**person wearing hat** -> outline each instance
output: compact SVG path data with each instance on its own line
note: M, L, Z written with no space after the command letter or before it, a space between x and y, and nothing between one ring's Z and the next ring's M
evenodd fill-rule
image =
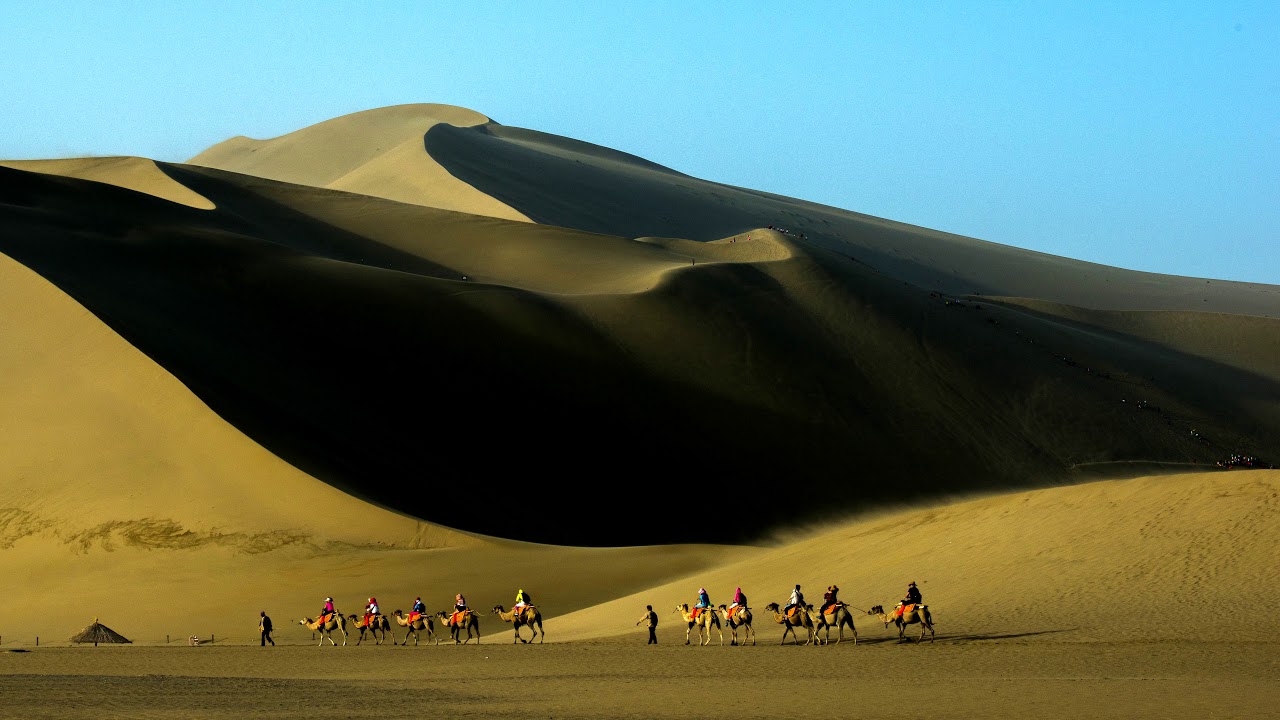
M364 622L364 626L371 626L371 620L377 615L381 613L375 597L370 597L367 605L365 609Z
M700 588L698 592L698 600L694 607L693 617L697 618L699 614L709 608L710 608L711 604L708 593L705 588Z
M896 608L895 616L900 618L907 605L918 604L922 604L922 596L915 581L911 581L908 585L906 595Z
M513 607L513 612L520 613L523 609L531 604L530 596L520 587L516 595L515 605Z
M828 609L840 604L837 597L839 589L837 585L831 584L824 594L823 603L820 609L820 614L826 614Z
M325 604L320 614L320 621L322 624L327 621L329 616L336 614L336 612L332 597L326 597Z

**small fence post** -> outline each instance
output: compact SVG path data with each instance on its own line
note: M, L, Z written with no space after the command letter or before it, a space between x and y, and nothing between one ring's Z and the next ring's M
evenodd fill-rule
M37 635L36 640L36 645L38 648L39 644L39 638Z
M210 643L213 643L215 639L213 633L211 633Z
M166 644L169 644L170 642L170 637L167 633L166 638Z

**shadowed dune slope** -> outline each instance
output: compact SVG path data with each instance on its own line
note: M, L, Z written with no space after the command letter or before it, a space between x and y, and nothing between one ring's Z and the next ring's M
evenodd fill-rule
M488 117L463 108L432 104L410 104L364 111L326 121L277 138L264 140L236 137L209 148L189 161L193 164L282 181L360 193L399 201L516 220L527 220L526 216L451 176L424 152L424 134L437 124L466 127L488 122Z
M191 166L159 165L169 177L218 206L211 213L100 183L0 169L0 250L60 287L187 386L222 418L294 466L345 491L430 522L488 535L573 546L742 541L772 526L893 502L978 490L1068 482L1090 477L1209 466L1233 452L1280 457L1280 381L1267 357L1280 321L1259 317L1228 359L1179 340L1014 304L955 297L880 272L816 243L757 228L705 242L666 237L623 237L467 214ZM679 179L682 175L610 156L612 166ZM685 501L646 507L643 497L665 487ZM1167 311L1164 324L1202 325L1198 312ZM432 502L404 487L439 489ZM735 511L688 513L727 502Z
M152 160L134 157L102 157L49 160L0 161L0 166L40 173L85 179L118 186L196 208L209 210L214 208L213 204L163 173Z
M1083 307L1112 310L1180 310L1280 317L1280 288L1268 285L1178 277L1112 268L940 232L782 196L697 179L642 161L628 161L616 151L536 131L488 123L465 127L437 124L426 133L426 147L432 158L458 178L518 210L536 222L625 236L672 236L706 241L765 226L778 226L884 274L926 289L958 295L980 294L1026 297Z

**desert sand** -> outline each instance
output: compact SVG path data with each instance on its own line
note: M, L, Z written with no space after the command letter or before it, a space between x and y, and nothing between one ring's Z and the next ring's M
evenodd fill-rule
M42 717L416 717L435 712L491 717L1207 717L1268 717L1280 699L1280 642L1265 600L1280 590L1280 470L1218 467L1234 454L1280 457L1280 287L1153 275L1047 256L692 177L610 149L504 125L464 108L415 104L358 113L269 140L231 139L180 165L129 157L5 162L0 172L0 569L9 586L0 603L0 714ZM387 614L422 597L430 611L445 610L460 591L480 613L481 642L328 646L299 624L331 596L350 615L374 595ZM783 602L797 582L812 603L833 583L854 613L857 644L789 645L764 605ZM755 614L756 645L688 645L675 607L705 587L718 605L741 586ZM917 580L937 624L933 638L911 625L905 642L866 610L893 604ZM521 645L489 609L509 605L522 587L544 613L545 644ZM80 648L67 640L97 618L133 644ZM635 624L648 604L659 614L658 647ZM258 612L274 618L276 648L259 646Z

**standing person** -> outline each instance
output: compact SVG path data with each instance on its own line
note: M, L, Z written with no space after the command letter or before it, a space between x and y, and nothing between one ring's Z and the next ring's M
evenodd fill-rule
M649 636L647 644L657 644L656 631L658 620L657 614L653 610L651 605L647 605L645 613L639 621L635 625L646 624L649 631Z
M271 620L263 610L260 614L260 623L259 627L261 638L261 645L266 646L269 642L271 646L275 646L274 640L270 637L273 630L273 625Z

